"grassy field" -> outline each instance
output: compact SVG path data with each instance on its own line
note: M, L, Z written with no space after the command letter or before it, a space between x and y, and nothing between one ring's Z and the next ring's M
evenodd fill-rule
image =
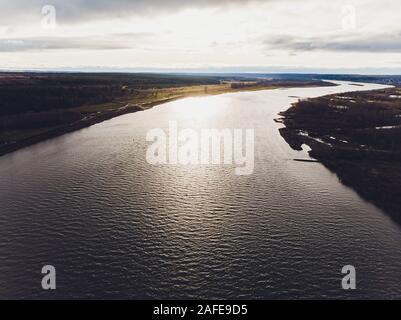
M151 89L138 91L135 95L126 98L118 99L112 102L108 103L92 105L84 105L74 110L84 113L89 113L107 111L113 110L127 104L139 105L144 109L150 108L156 104L164 103L164 102L187 97L213 95L245 91L266 90L278 88L278 86L267 85L242 88L232 88L230 83L223 83L225 84L208 85L206 86L202 85L173 88Z

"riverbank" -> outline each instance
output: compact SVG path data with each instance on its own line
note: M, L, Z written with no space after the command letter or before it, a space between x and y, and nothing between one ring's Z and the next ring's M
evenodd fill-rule
M29 107L29 103L21 103L18 107L23 110L17 113L11 108L10 114L4 113L0 119L0 156L48 139L52 138L96 124L124 114L145 110L164 103L187 97L204 96L245 91L270 90L279 88L300 87L329 86L333 84L321 81L285 81L265 80L249 81L234 79L218 79L209 77L173 78L174 84L170 78L151 78L152 82L147 78L133 79L139 83L133 83L131 78L121 80L121 75L114 75L107 78L87 78L81 79L79 75L71 80L65 76L39 79L41 81L46 81L46 86L37 84L38 79L19 75L18 77L1 79L6 84L0 87L1 95L13 85L19 85L22 81L21 93L13 87L15 99L11 99L10 104L22 93L27 91L32 92L40 91L45 97L37 106ZM94 99L90 94L97 94L102 96L99 101L107 101L103 103L83 103ZM67 89L71 89L72 95L82 93L81 102L76 102ZM42 107L52 103L57 98L60 103L50 110ZM36 98L31 92L33 102ZM60 95L65 95L61 101ZM183 85L186 81L189 85ZM45 95L49 95L48 100Z
M338 94L300 101L281 114L285 128L280 129L280 133L289 145L295 150L301 150L303 145L308 145L311 149L310 156L319 161L338 176L342 183L354 189L360 196L376 205L391 215L397 222L401 223L401 87L367 92L358 92L343 94Z

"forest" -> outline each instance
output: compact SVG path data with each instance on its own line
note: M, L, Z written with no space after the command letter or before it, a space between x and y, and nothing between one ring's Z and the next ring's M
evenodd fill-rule
M21 74L15 73L8 74L0 74L0 116L25 113L51 111L109 102L119 98L131 95L135 95L136 91L145 89L154 88L177 87L191 85L218 84L220 81L212 77L203 77L170 75L142 74L91 74L25 73Z
M401 223L401 86L388 89L366 92L358 92L332 95L311 99L298 101L288 110L282 113L282 121L286 127L280 129L280 133L290 146L296 150L301 150L304 143L312 149L308 152L312 158L321 163L336 174L341 182L354 189L365 199L372 202L390 214L395 221Z

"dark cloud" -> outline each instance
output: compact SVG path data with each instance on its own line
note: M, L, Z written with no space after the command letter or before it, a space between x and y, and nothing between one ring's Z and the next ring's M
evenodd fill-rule
M296 52L315 51L351 52L391 53L401 53L401 33L395 33L391 34L384 34L367 37L349 38L334 37L320 38L297 38L289 36L283 36L265 40L265 44L268 49L279 49L288 50Z

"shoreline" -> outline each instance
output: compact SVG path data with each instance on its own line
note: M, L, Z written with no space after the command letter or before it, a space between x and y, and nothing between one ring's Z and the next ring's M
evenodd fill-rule
M233 93L259 91L280 89L281 88L294 88L298 86L290 87L278 86L272 86L244 87L232 89L225 89L221 91L211 92L204 90L205 86L199 86L199 92L182 93L174 97L143 103L135 104L128 101L124 102L121 102L121 105L126 105L116 109L105 111L101 113L94 113L78 121L61 126L58 127L15 142L0 146L0 157L14 152L44 141L61 136L65 134L80 130L105 121L127 114L147 110L159 105L186 98L195 97L202 97ZM318 83L315 85L309 85L304 87L323 87L322 83ZM332 86L332 82L323 82L328 86ZM299 85L299 87L302 87L302 81ZM111 103L117 103L115 101Z
M401 225L401 153L398 148L399 140L398 126L390 127L382 133L379 128L383 122L392 120L377 118L376 108L380 111L381 103L389 103L385 99L401 89L396 87L389 89L381 89L341 94L336 94L300 101L287 110L280 114L284 127L280 129L280 134L293 150L302 150L302 145L307 144L311 149L309 153L310 157L318 161L337 176L340 182L346 186L351 188L365 200L375 205L386 213L397 223ZM367 113L371 112L369 121L354 120L355 115L363 118L366 114L357 114L360 110ZM389 106L387 112L398 113L401 109L401 102L395 102L393 110ZM361 106L355 106L357 98ZM348 99L350 103L344 102L344 97ZM351 114L353 121L348 121ZM385 146L393 144L389 147Z

